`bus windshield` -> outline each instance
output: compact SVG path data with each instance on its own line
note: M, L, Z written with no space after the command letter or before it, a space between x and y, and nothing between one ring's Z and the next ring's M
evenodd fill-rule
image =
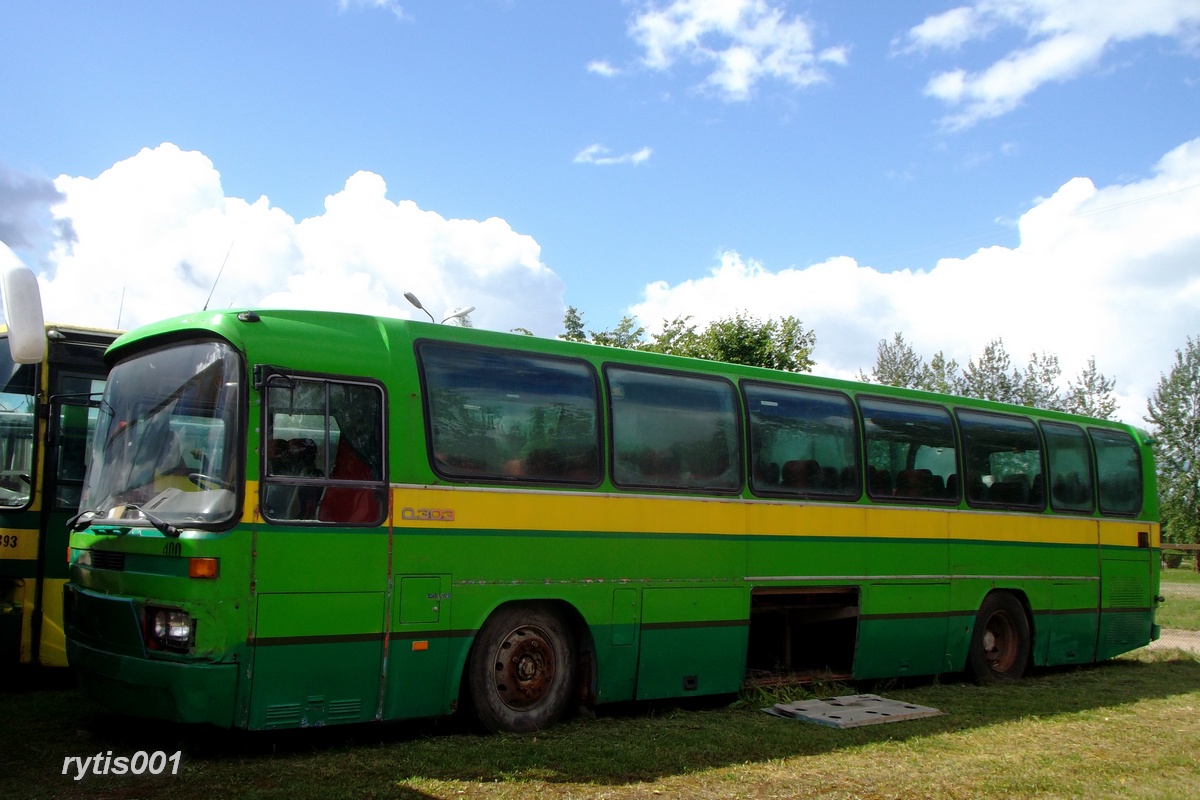
M137 526L160 520L176 526L209 526L232 520L236 509L238 470L237 423L243 390L241 360L231 346L217 342L198 342L154 350L118 363L111 371L96 426L89 469L79 509L91 513L91 523L110 521Z
M17 508L27 505L31 497L33 481L32 474L34 446L34 414L36 398L36 366L31 364L17 364L12 360L7 337L0 337L0 507Z

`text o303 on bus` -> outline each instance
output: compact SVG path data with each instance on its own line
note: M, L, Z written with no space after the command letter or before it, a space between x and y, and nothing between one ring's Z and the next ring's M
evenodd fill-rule
M418 508L405 507L401 512L401 517L403 520L424 522L452 522L455 518L455 513L453 509L440 509Z

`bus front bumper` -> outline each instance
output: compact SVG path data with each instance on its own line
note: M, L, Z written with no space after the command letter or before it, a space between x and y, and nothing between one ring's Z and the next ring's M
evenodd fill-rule
M233 726L237 692L238 664L214 665L159 661L107 652L68 638L67 647L69 662L85 692L109 709L130 715L190 723L208 723L227 728Z

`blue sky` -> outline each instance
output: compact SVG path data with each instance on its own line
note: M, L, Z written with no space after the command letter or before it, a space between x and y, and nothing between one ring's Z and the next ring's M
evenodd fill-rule
M48 319L127 327L202 307L224 262L212 305L284 305L360 310L418 318L401 294L413 290L436 315L473 304L475 325L556 335L567 304L583 310L588 327L600 331L632 312L650 329L681 313L703 322L742 310L764 318L794 314L816 332L818 371L845 377L871 367L877 342L901 330L927 357L940 349L964 362L998 336L1018 362L1034 351L1057 353L1069 378L1093 355L1102 371L1117 378L1125 417L1137 420L1160 373L1200 323L1200 4L1193 0L990 0L904 3L759 0L334 0L82 3L11 0L0 6L0 235L40 276Z

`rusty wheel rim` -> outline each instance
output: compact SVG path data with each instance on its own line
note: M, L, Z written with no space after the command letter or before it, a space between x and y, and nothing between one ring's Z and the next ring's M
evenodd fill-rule
M505 636L497 650L493 679L497 695L504 704L515 710L526 710L539 704L547 695L554 680L556 669L555 652L550 638L542 629L532 626L522 626L513 630Z
M1015 666L1019 647L1017 628L1009 614L1001 611L990 616L986 624L982 643L985 658L990 668L999 673L1007 673Z

